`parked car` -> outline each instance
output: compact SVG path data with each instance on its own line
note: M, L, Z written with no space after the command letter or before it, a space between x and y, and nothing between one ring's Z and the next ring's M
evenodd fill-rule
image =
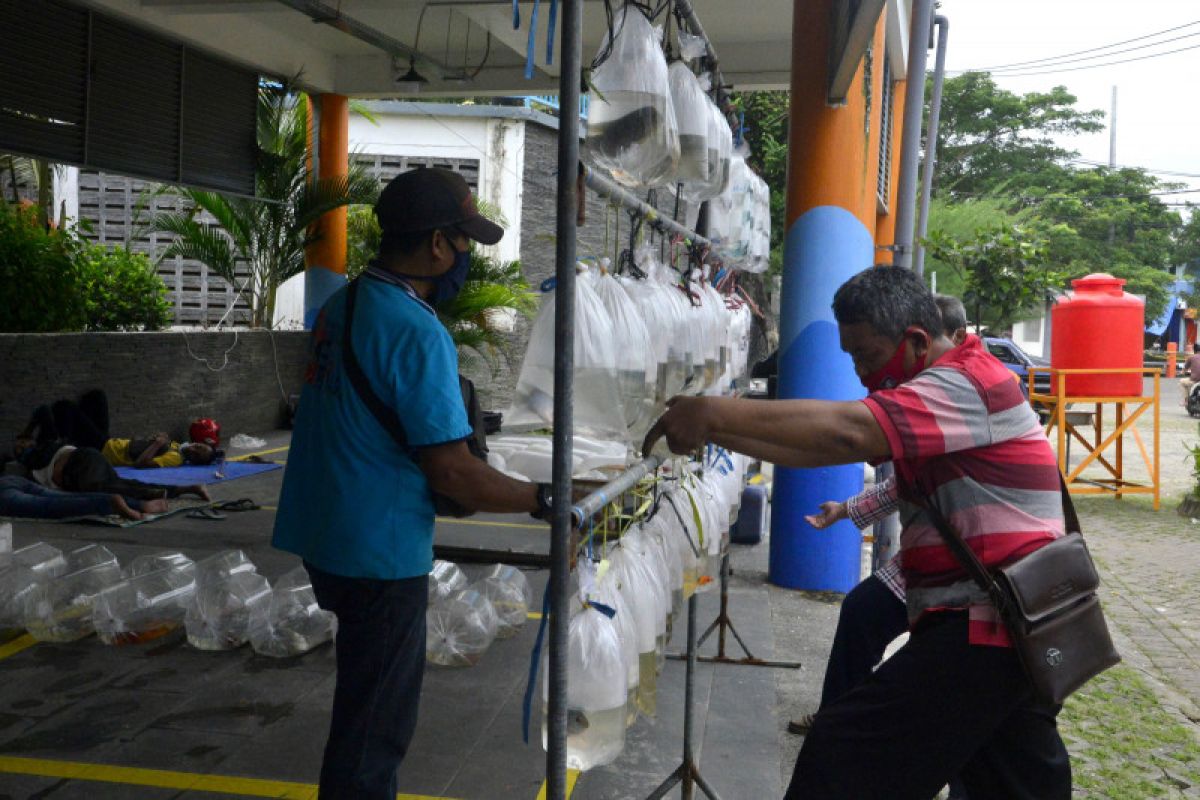
M994 337L984 337L983 341L989 352L1021 379L1022 391L1028 394L1028 372L1030 367L1049 367L1049 361L1043 358L1031 356L1009 339ZM1051 389L1051 375L1047 372L1039 373L1034 376L1035 390L1039 393L1049 393Z

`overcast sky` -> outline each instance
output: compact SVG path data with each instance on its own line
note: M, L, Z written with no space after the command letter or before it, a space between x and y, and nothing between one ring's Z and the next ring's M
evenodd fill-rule
M1030 64L1010 72L1061 70L1049 74L1009 76L999 70L993 73L999 86L1015 92L1043 91L1064 84L1077 98L1080 109L1110 109L1112 86L1118 86L1116 163L1200 175L1200 0L942 0L939 10L950 22L947 55L947 70L985 68L1060 56L1195 23L1187 27L1093 53L1069 56L1072 60L1135 47L1139 49L1069 64ZM1080 152L1080 158L1107 163L1109 155L1108 130L1070 140L1069 145ZM1098 68L1066 70L1098 63L1137 58L1180 48L1192 48L1183 52ZM1200 177L1159 176L1200 188ZM1200 192L1165 199L1200 201ZM932 70L934 51L929 52Z

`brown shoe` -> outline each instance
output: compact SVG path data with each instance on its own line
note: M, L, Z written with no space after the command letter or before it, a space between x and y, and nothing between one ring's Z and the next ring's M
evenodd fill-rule
M792 734L799 735L806 735L811 728L816 714L809 714L803 715L797 719L789 721L787 727L787 731Z

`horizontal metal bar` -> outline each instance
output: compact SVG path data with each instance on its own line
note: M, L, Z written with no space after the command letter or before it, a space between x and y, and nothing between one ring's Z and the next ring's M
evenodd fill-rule
M587 186L599 194L642 216L652 226L661 231L676 234L702 246L710 246L711 242L706 238L683 226L668 217L661 215L659 211L614 182L591 169L585 167L585 179Z
M486 549L458 546L441 545L435 544L433 549L435 558L460 563L492 564L501 563L519 567L550 568L550 557L548 553L535 553L507 550Z
M572 517L577 528L599 513L606 505L636 484L641 479L654 473L662 461L658 456L650 456L621 474L616 478L580 500L572 509Z

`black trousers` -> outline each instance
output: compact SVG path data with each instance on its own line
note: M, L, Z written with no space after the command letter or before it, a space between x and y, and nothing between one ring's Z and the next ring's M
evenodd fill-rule
M327 800L393 800L397 794L396 770L404 758L415 729L424 668L428 576L396 580L348 578L327 573L305 562L319 605L338 617L336 644L337 675L330 728L321 770L319 796Z
M177 496L181 488L149 484L132 479L121 478L99 450L89 447L80 447L69 454L62 476L62 489L73 492L101 492L109 494L117 494L142 500L150 500Z
M879 578L871 574L847 594L842 604L824 679L820 709L842 696L869 677L890 643L908 629L907 611L904 603L895 596Z
M1014 650L968 644L966 613L944 613L931 616L914 630L908 643L855 688L820 710L800 752L784 800L929 800L956 774L971 800L1070 800L1071 774L1068 755L1055 726L1058 708L1035 702Z

